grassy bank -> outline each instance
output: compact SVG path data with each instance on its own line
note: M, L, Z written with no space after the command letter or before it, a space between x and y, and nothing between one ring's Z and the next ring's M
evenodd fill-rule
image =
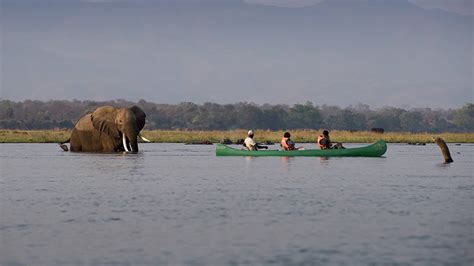
M380 139L390 143L433 143L432 136L439 136L449 143L474 143L474 133L443 133L439 134L423 133L390 132L381 134L364 131L351 132L347 131L330 131L331 138L335 141L347 143L370 143ZM246 130L212 131L161 130L153 130L149 131L145 130L141 134L153 142L162 143L196 143L208 141L215 143L219 142L225 138L235 141L246 137ZM64 130L0 130L0 143L57 143L66 140L70 135L70 131ZM295 142L316 142L317 137L321 131L311 130L291 130L292 138ZM260 142L268 141L275 142L279 142L283 134L283 131L256 130L255 135L255 139Z

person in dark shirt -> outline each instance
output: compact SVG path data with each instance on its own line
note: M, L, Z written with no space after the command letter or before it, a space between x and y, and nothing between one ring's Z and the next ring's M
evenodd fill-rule
M284 150L304 150L304 147L295 147L295 143L290 139L291 136L289 132L285 132L283 137L280 143L280 145L283 149Z
M329 131L325 130L324 130L320 136L318 137L317 144L322 150L327 149L344 149L342 143L335 143L337 144L333 146L329 136Z

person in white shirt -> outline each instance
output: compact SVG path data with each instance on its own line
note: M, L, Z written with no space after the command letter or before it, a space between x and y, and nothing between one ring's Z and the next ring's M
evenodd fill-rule
M254 134L253 130L249 130L248 132L248 136L244 141L243 145L249 150L252 151L256 151L259 149L269 149L267 148L269 147L258 144L254 139L253 140Z

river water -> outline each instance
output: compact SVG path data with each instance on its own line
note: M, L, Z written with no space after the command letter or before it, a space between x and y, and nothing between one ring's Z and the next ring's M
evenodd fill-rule
M446 165L437 145L415 146L390 143L384 158L279 158L215 157L214 146L197 146L178 144L140 144L140 154L90 154L62 152L56 144L1 144L0 149L1 162L0 197L0 265L318 265L474 265L474 194L473 161L474 146L470 144L449 145L455 162ZM362 144L347 144L354 148Z

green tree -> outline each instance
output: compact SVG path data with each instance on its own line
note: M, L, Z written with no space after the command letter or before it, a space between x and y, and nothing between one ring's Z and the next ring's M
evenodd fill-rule
M470 103L468 103L454 113L453 122L459 128L464 131L473 131L474 129L474 104Z
M321 128L323 119L322 118L318 107L315 107L312 102L308 102L304 104L296 104L289 109L287 117L287 128L292 129L301 128L305 128L316 129Z
M400 120L399 116L407 110L391 107L385 107L376 111L368 117L368 129L373 128L383 128L387 131L400 131L401 129Z
M418 132L425 131L425 127L423 125L423 117L421 113L417 112L402 112L399 117L401 129L404 131L414 132Z

